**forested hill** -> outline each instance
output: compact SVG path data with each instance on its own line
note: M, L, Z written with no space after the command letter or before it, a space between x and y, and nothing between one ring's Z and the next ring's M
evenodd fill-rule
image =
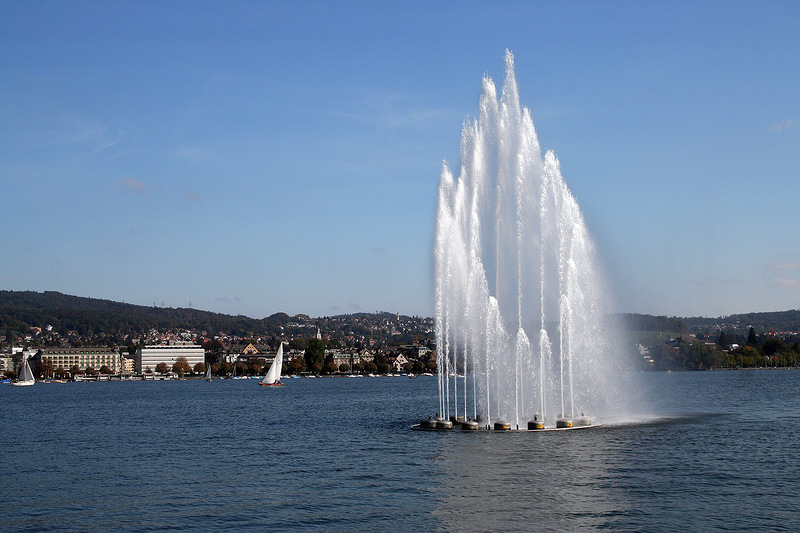
M674 317L658 316L630 313L625 313L620 315L622 326L629 331L655 331L677 333L686 333L686 325L683 319Z
M800 309L778 312L766 312L738 314L717 318L693 317L683 319L688 328L693 331L701 331L708 328L722 329L729 331L747 332L751 326L758 333L773 331L778 332L800 332Z
M187 308L170 308L143 306L105 300L66 295L58 292L8 291L0 290L0 335L8 332L27 333L31 327L52 326L55 331L64 335L73 330L82 337L102 334L116 336L141 335L151 330L187 330L199 332L206 331L210 336L222 332L230 335L245 336L252 334L258 336L280 334L282 327L284 333L294 325L308 326L319 325L324 330L338 326L335 319L345 319L350 324L366 317L392 319L394 315L387 313L350 315L312 319L305 315L290 316L285 313L277 313L265 318L257 319L241 315L235 316ZM620 314L622 324L630 331L650 331L680 333L710 332L708 330L724 330L729 333L746 333L751 326L760 334L764 332L800 332L800 310L789 311L740 314L716 318L693 317L684 318L634 314ZM347 329L352 330L355 326L349 325Z
M284 313L278 313L262 319L256 319L240 315L234 316L186 308L164 308L135 305L105 300L66 295L58 292L48 291L42 293L30 291L0 291L0 331L26 332L32 326L42 327L49 325L59 333L65 334L69 331L75 331L82 336L102 333L114 335L133 335L142 334L152 329L206 331L210 334L225 332L232 335L273 334L282 326L295 321L305 322L309 319L304 314L293 318Z
M751 327L759 334L772 331L777 332L800 332L800 310L788 310L788 311L739 314L713 318L703 317L687 317L683 318L637 314L620 314L622 324L630 331L656 331L680 334L685 333L704 333L708 334L717 331L746 335Z

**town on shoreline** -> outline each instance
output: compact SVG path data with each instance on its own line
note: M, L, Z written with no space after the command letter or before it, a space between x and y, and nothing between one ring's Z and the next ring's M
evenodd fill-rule
M204 376L209 366L214 377L249 377L262 375L272 362L280 342L285 343L282 374L289 376L312 375L317 376L421 374L437 372L434 319L385 312L363 313L316 318L278 313L263 319L235 317L191 309L147 307L52 293L0 291L0 374L13 381L27 360L36 378L58 380L162 379ZM772 367L797 367L800 363L800 311L734 315L717 319L664 317L636 314L613 316L619 330L627 336L622 349L630 352L629 363L634 370L672 371Z

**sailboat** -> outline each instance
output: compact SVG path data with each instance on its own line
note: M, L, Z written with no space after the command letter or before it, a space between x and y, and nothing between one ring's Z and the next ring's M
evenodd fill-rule
M262 386L280 386L284 385L280 381L283 358L283 342L281 342L278 349L275 357L263 380L258 384Z
M35 384L35 379L27 359L23 362L23 367L19 379L13 382L12 381L12 385L19 386L31 386Z
M212 371L211 364L209 363L206 364L206 369L205 380L208 381L212 381L212 377L211 372Z
M243 379L247 379L247 377L245 376L237 376L236 372L237 368L237 366L238 358L234 359L234 363L232 377L231 379L238 380Z

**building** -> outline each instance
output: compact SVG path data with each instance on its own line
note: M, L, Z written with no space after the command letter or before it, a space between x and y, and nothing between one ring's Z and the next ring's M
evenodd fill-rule
M332 350L326 352L325 362L334 362L337 370L343 365L348 367L348 372L352 372L354 364L363 364L374 361L374 353L368 350L348 350L344 351Z
M4 372L10 371L14 371L13 358L8 354L0 354L0 377L6 373Z
M135 371L140 374L145 372L149 369L154 372L156 367L159 363L166 363L170 370L179 357L184 357L192 369L198 363L205 363L205 355L203 347L190 342L177 341L173 341L168 344L162 345L147 345L138 349L135 356Z
M389 361L390 366L394 372L398 372L400 373L405 372L405 364L409 363L409 361L402 353L393 358L392 357L388 358L388 363Z
M133 374L135 371L135 358L125 357L123 356L121 359L121 374Z
M252 343L248 343L247 345L241 344L231 344L225 351L224 361L231 363L235 363L240 361L247 362L253 358L264 358L268 347L261 345L257 346Z
M68 372L74 365L83 370L90 367L98 371L105 366L109 368L111 374L117 374L121 372L122 368L121 355L117 350L105 347L58 348L56 347L45 347L40 352L40 361L44 361L48 358L52 363L53 370L62 369Z

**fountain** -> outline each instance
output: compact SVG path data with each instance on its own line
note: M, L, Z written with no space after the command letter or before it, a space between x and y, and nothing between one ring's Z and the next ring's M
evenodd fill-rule
M577 203L561 175L559 162L552 150L542 154L529 109L520 106L512 53L506 50L504 85L499 99L494 82L485 75L478 119L465 122L462 133L460 174L456 180L445 163L441 175L435 237L435 310L438 357L439 412L445 421L462 417L477 421L483 429L573 427L572 415L581 412L580 427L592 427L590 416L604 415L614 402L618 381L614 328L608 324L606 287L599 273L593 245Z

